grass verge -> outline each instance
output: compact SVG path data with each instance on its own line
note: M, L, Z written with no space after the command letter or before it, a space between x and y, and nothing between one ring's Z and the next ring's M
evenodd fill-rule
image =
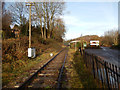
M73 64L74 68L77 73L79 77L78 77L81 82L83 87L86 88L99 88L99 86L93 76L89 70L90 69L87 69L83 60L83 57L81 56L79 51L77 51L77 53L76 51L74 55Z
M67 60L65 67L66 71L66 73L65 71L66 75L64 75L64 79L63 88L71 88L69 89L74 88L100 88L99 83L98 85L97 79L96 81L91 73L86 67L82 56L81 56L79 51L75 52L75 50L73 49L69 49Z

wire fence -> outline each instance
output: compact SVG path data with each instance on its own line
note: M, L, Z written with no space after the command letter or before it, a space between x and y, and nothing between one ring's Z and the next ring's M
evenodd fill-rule
M107 86L110 90L110 88L116 88L120 89L120 66L117 66L111 63L105 61L99 57L93 54L90 54L84 51L83 54L84 61L86 65L86 67L90 70L94 77L95 78L101 82L102 82L102 86L106 88Z

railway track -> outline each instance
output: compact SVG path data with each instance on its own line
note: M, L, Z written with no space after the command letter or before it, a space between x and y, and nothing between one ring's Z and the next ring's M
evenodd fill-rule
M19 89L34 88L61 88L62 73L63 73L65 61L67 56L68 49L66 48L63 49L54 57L50 60L37 71L23 83L17 88Z

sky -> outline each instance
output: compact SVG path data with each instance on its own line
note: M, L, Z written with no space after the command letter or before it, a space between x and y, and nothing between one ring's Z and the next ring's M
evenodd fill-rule
M63 39L67 40L79 37L82 35L82 36L87 35L94 35L103 36L105 31L112 30L112 29L114 30L118 29L118 2L80 2L76 1L78 2L65 2L65 6L64 15L60 17L63 18L64 22L65 22L66 30L67 31L65 35L65 38Z
M67 32L66 31L65 39L67 40L79 37L82 35L82 36L87 35L96 35L100 36L104 35L104 32L110 30L114 30L118 29L118 2L66 2L65 4L65 8L64 15L60 17L64 20Z

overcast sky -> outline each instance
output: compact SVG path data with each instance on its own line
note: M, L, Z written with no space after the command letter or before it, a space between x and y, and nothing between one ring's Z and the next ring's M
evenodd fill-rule
M117 29L118 27L118 3L116 2L66 2L66 7L64 16L61 17L64 19L67 31L66 36L65 34L65 39L70 39L78 37L80 37L81 33L83 35L98 35L100 36L104 34L104 32L112 29Z

